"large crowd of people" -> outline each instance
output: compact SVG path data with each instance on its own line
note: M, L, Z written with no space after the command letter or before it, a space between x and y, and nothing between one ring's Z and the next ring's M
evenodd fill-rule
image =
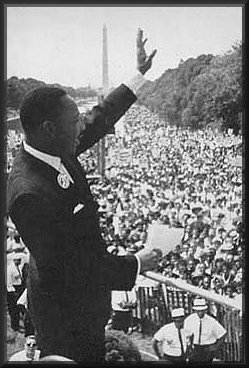
M136 104L126 114L123 120L124 130L122 135L109 135L106 144L109 155L106 170L106 177L92 184L92 189L99 204L100 219L106 243L111 252L121 253L127 248L135 252L145 246L149 224L164 224L172 228L183 228L184 234L180 243L161 260L158 271L170 277L180 278L196 286L230 297L235 297L241 294L243 285L242 271L243 267L244 233L242 214L243 201L242 164L242 136L233 136L232 132L218 133L211 130L201 131L193 131L168 126L154 114ZM82 163L90 174L96 173L97 165L89 151L80 158ZM125 151L129 153L127 161L119 157L119 152ZM86 160L86 155L92 159Z
M233 298L241 297L243 286L243 270L245 238L242 214L243 202L242 164L240 160L242 153L242 136L234 136L231 132L218 133L211 130L195 131L172 127L167 124L145 108L134 104L123 118L123 130L121 134L107 136L105 144L107 153L106 177L97 177L96 147L79 156L79 160L92 179L91 189L99 206L100 222L108 251L123 255L126 251L135 252L146 246L149 224L163 224L171 228L182 228L184 234L180 243L162 258L157 271L169 277L179 278L193 285ZM12 260L7 263L7 273L12 273L14 260L17 254L23 264L27 263L27 250L18 237L18 233L8 218L7 247L8 259ZM8 151L6 167L7 176L11 169L15 151L19 147L23 137L22 133L12 131L8 137ZM13 299L16 303L20 293L15 291L16 297L10 294L15 289L24 290L23 278L17 274L15 278L8 278L8 294L11 298L10 309L13 314ZM13 321L15 330L19 328L19 318L15 314ZM127 159L122 158L119 152L128 151ZM30 324L27 323L27 335L30 334Z

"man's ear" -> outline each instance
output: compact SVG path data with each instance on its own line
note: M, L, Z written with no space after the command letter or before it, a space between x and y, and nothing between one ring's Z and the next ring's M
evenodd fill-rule
M44 120L41 125L41 128L46 135L51 138L54 138L56 134L56 127L55 122L54 122L50 120Z

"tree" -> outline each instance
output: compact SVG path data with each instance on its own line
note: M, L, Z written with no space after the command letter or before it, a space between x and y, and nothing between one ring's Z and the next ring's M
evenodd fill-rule
M242 43L236 43L228 52L223 55L214 56L210 54L206 55L201 55L196 58L190 58L185 61L181 60L177 68L166 70L158 80L148 83L138 91L138 102L144 105L156 113L162 118L171 124L187 126L198 129L216 121L220 121L223 129L233 128L236 134L241 127L243 107L242 92Z
M209 101L208 107L210 116L214 119L222 119L222 125L223 129L233 128L236 134L241 127L241 115L243 110L242 89L242 44L238 45L235 45L232 50L221 56L216 57L210 65L210 73L216 83Z

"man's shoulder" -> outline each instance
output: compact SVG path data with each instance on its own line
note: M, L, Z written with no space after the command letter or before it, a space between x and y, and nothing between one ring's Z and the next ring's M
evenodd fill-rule
M22 185L23 183L27 183L31 182L34 176L32 174L31 176L31 171L38 171L35 167L34 163L32 162L32 158L28 157L31 155L26 154L23 149L20 149L17 154L14 160L13 165L8 177L8 186L14 185L16 181L18 181L18 185Z
M162 331L170 331L175 328L175 326L174 322L172 322L167 324L166 324L163 326L161 328Z
M197 318L197 314L195 313L194 313L190 314L190 315L186 317L185 322L188 322L196 319Z
M205 318L207 322L212 323L216 323L217 322L218 324L218 321L212 316L208 314L205 314L204 318Z
M50 184L52 176L52 173L49 172L55 169L50 168L46 168L44 163L30 155L31 154L26 153L21 150L15 159L11 172L10 172L7 184L7 200L8 206L12 204L17 198L23 195L34 195L39 197L43 196L47 193L52 193Z
M10 361L27 361L26 355L26 351L24 350L18 352L14 354L13 354L9 360Z
M170 324L166 324L159 328L159 330L155 333L154 338L159 340L160 338L160 340L166 335L171 334L172 330L172 323L168 323Z

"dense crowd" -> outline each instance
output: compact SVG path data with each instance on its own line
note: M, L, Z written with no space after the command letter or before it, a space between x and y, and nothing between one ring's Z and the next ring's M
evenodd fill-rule
M235 136L230 132L221 134L211 130L201 131L192 131L180 128L171 127L145 108L133 105L123 118L123 133L107 136L106 141L107 159L106 176L95 180L93 174L97 174L96 147L81 155L79 159L87 172L92 176L91 190L99 206L100 220L103 234L108 250L121 255L128 251L134 253L145 246L150 224L163 224L171 228L182 228L184 234L180 243L162 258L157 271L169 277L179 278L191 284L232 298L241 296L243 288L243 269L245 240L242 213L243 204L242 187L242 165L238 157L242 156L242 136ZM15 153L23 138L23 134L12 131L8 136L6 172L10 171ZM27 252L26 246L15 245L19 234L10 228L13 226L8 218L7 251L9 259L13 254ZM120 159L119 152L126 150L130 156L126 161Z
M242 136L233 136L232 132L218 133L211 130L203 131L192 131L168 126L154 114L143 108L134 105L126 114L123 120L124 134L116 136L110 135L106 143L109 154L105 178L92 184L91 188L99 204L100 219L107 246L110 251L122 254L125 250L136 251L145 247L149 225L154 223L164 224L172 228L183 228L184 234L180 243L162 259L158 271L170 277L180 278L196 286L230 297L234 297L242 292L242 278L244 241L244 232L242 216L243 199L242 192ZM89 151L81 157L82 163L87 171L93 175L96 166ZM118 150L131 152L132 159L120 160ZM84 155L92 158L88 162Z

